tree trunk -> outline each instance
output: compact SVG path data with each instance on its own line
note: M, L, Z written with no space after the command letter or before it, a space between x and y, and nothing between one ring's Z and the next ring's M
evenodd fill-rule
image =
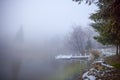
M120 44L118 47L119 52L118 50L118 53L120 56Z
M117 43L116 48L116 55L118 55L118 49L119 47Z

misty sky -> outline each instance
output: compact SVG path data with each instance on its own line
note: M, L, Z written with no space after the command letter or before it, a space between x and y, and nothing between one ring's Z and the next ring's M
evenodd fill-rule
M24 33L26 40L34 40L38 41L48 39L54 36L61 36L65 35L71 30L71 26L75 24L80 25L84 27L87 27L90 22L90 21L88 18L91 13L95 11L96 7L95 5L88 6L88 5L83 3L80 5L77 4L79 3L74 2L71 0L0 0L0 9L1 15L0 26L3 32L3 35L7 37L14 38L14 37L22 24L24 31Z

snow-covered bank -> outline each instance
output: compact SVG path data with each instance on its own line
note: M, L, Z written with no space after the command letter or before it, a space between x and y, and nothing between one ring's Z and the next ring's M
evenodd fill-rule
M75 55L59 55L54 58L56 59L82 59L89 60L90 59L90 55L84 55L86 56L78 55L73 56Z
M92 65L94 67L90 69L82 75L82 79L85 80L98 80L98 79L102 80L102 77L107 73L113 71L114 67L113 69L113 66L107 64L103 61L94 61Z

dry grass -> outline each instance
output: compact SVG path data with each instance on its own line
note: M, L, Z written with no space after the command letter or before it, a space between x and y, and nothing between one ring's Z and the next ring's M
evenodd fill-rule
M113 55L115 56L106 57L105 59L106 63L107 63L113 66L118 69L120 69L120 55Z

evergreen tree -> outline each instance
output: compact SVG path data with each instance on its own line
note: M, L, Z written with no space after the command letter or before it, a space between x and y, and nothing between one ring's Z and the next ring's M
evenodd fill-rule
M86 3L90 4L93 3L97 5L98 9L95 14L94 12L90 17L90 19L91 19L95 22L90 25L99 33L99 36L94 37L95 39L105 45L115 45L116 47L116 54L119 54L120 52L120 22L119 24L120 20L120 0L86 0ZM84 0L74 0L72 1L76 1L80 3L80 2Z

